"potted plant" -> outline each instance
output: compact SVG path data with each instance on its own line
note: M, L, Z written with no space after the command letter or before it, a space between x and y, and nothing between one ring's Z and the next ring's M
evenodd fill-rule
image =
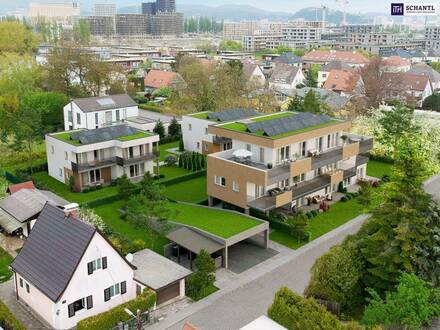
M341 138L342 142L343 140L343 145L345 145L347 140L348 140L348 136L346 135L342 135Z
M268 163L267 166L268 169L272 169L273 168L273 164L272 163Z

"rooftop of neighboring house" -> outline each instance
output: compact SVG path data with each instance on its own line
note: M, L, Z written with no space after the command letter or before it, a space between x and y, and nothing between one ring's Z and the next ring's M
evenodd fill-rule
M321 128L331 126L343 122L326 115L320 115L309 113L298 113L287 111L267 115L263 115L240 121L235 121L217 125L217 127L224 129L251 135L270 138L274 140L310 131Z
M125 120L128 122L132 122L140 124L150 123L152 122L156 122L159 120L163 123L170 123L173 118L180 120L180 118L165 114L147 110L139 109L139 115L135 117L129 117Z
M360 53L348 51L324 50L313 50L305 54L302 58L303 62L325 62L325 63L337 60L341 61L348 64L355 64L360 65L368 63L368 59Z
M137 103L127 94L119 94L115 95L99 97L93 97L74 99L72 102L76 104L83 112L88 112L103 111L122 108L137 106Z
M427 56L430 57L436 57L440 56L440 50L434 49L429 49L427 52Z
M297 95L301 97L305 97L305 96L310 90L316 93L324 103L334 110L343 108L349 101L349 98L341 95L333 91L322 88L304 87L296 90Z
M425 54L420 50L414 50L398 49L395 49L391 50L384 50L380 52L380 56L385 58L393 56L399 56L403 58L410 59L416 57L421 58L425 57Z
M165 257L160 255L149 249L144 249L133 254L133 260L130 262L137 268L134 272L134 279L154 290L158 290L188 276L191 272L191 271Z
M428 76L432 83L436 83L440 82L440 73L438 72L430 66L425 63L418 63L413 65L409 71L406 72L419 75L423 75Z
M298 64L302 61L301 57L297 56L291 52L287 52L278 56L273 59L273 62L278 63L288 64L290 65L294 64Z
M347 64L339 60L334 60L336 61L332 61L324 65L320 71L328 72L332 70L352 70L352 67L351 67Z
M276 66L273 69L269 79L269 82L274 83L289 84L293 83L294 80L296 76L301 69L298 67L291 66L289 65L281 64Z
M16 184L9 185L7 190L8 190L9 193L12 194L22 189L35 189L34 183L31 181L26 181L28 182L24 182Z
M250 80L252 78L252 74L256 71L255 70L259 69L259 65L255 63L253 63L249 61L244 61L242 62L243 66L243 74L246 80ZM262 74L262 71L261 72Z
M155 70L150 70L145 77L144 81L145 87L158 89L161 88L171 88L175 84L177 80L182 80L181 76L176 72L169 71Z
M387 58L383 61L386 66L394 67L405 66L409 66L410 64L410 60L406 58L401 57L401 56L394 55Z
M223 122L242 119L253 117L260 114L256 110L250 109L230 109L217 112L208 112L210 111L194 113L188 116L199 119L202 119L215 122Z
M22 276L50 299L56 303L66 289L88 246L93 237L96 232L95 228L81 221L77 218L71 215L66 215L64 211L50 204L46 204L38 218L32 230L21 251L11 264L11 268Z
M352 71L338 70L331 70L326 81L323 86L324 89L349 93L353 92L360 77L357 73Z
M62 206L69 204L69 202L49 191L34 189L36 188L29 189L23 188L0 200L0 224L6 231L10 233L21 227L22 223L34 218L41 212L44 206L48 203L55 205Z
M431 82L428 77L424 75L410 73L392 72L386 72L383 74L384 80L385 88L388 88L400 91L405 90L417 91L421 92L425 90L426 86Z
M141 131L127 125L117 125L113 126L105 127L91 130L83 129L71 131L67 131L50 134L48 135L52 137L63 141L75 146L87 145L97 143L113 140L123 141L129 141L153 136L157 134Z

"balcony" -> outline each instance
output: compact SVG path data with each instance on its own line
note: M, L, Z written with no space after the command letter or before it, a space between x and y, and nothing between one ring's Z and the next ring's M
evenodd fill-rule
M95 160L90 162L78 164L77 163L71 162L72 171L75 173L78 173L98 168L100 168L114 165L116 162L116 157L109 157L111 158Z
M130 158L116 157L116 164L123 167L124 166L126 166L142 162L153 160L157 158L158 157L156 153L146 153L146 154Z
M221 145L229 143L232 143L232 139L224 137L216 136L214 136L213 139L213 144Z

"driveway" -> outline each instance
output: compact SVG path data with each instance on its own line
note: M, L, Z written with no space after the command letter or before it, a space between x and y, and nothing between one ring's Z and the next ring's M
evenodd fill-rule
M8 281L0 284L0 300L4 302L17 319L19 319L28 330L34 330L49 329L44 324L31 313L29 309L24 306L17 301L13 288L13 279Z
M326 234L297 250L288 253L279 258L272 258L263 263L265 267L260 267L256 270L251 269L243 273L235 280L221 290L177 313L148 329L172 329L181 330L185 320L202 330L238 329L260 316L266 314L268 308L273 300L275 292L282 286L287 286L301 295L310 280L310 270L316 259L333 246L341 243L346 236L357 232L369 215L363 215Z

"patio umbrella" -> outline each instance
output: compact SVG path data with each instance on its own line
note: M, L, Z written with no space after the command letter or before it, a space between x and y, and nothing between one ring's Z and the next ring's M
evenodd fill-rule
M240 149L235 151L234 150L233 155L234 157L243 158L251 157L253 153L245 149Z

